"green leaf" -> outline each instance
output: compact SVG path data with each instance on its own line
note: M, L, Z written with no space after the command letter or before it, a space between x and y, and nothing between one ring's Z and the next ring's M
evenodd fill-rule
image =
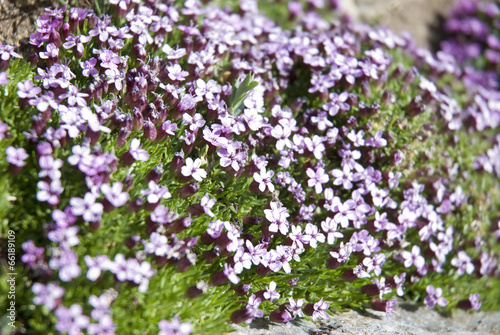
M242 105L244 101L249 95L254 88L258 86L259 83L256 81L254 81L254 77L252 73L250 73L242 80L240 84L236 84L233 90L232 94L230 98L229 107L230 112L237 117L241 113L242 109Z

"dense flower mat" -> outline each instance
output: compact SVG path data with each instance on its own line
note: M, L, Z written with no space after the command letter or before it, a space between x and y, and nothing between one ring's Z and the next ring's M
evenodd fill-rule
M231 329L230 324L248 322L263 316L277 323L301 317L324 318L335 311L368 307L394 314L398 296L444 310L500 308L499 259L500 217L500 95L498 91L499 2L488 2L489 22L487 46L473 54L457 51L486 38L482 35L453 35L436 54L416 46L410 37L346 20L327 20L324 1L265 3L264 8L289 16L289 31L258 12L255 0L226 3L196 1L114 0L96 2L96 9L72 8L46 9L29 41L34 50L23 59L12 46L0 44L0 217L3 254L14 254L15 271L1 271L1 287L12 290L7 272L15 272L15 323L7 318L13 314L2 310L3 331L36 334L218 334ZM469 17L487 2L461 1L460 7L474 2ZM447 26L452 31L465 28L456 22L458 9ZM0 298L7 306L13 302L6 294Z

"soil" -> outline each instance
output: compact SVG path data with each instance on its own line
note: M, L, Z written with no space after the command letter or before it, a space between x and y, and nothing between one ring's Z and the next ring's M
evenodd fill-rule
M29 40L30 34L36 30L35 21L44 14L46 8L51 8L62 7L61 2L57 0L0 0L0 43L4 44L6 43L11 45L21 47L15 51L23 52L28 50L29 46ZM77 4L81 7L90 7L90 0L74 0L72 1L65 1L73 6Z

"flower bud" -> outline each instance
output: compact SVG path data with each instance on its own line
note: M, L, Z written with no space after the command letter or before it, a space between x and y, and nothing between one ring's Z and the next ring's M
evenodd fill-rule
M177 176L180 175L182 167L184 163L184 154L181 150L181 152L176 153L170 164L170 172Z
M184 199L190 197L199 191L199 184L195 182L194 182L181 187L178 191L178 195L182 198Z
M361 287L361 292L366 295L369 296L375 296L379 295L380 291L380 290L376 284L369 284Z
M210 284L214 286L219 286L228 282L229 280L225 273L222 271L219 272L214 274L210 277Z
M249 294L248 293L252 287L252 286L251 282L250 284L241 284L233 288L237 296L243 296L247 294Z
M138 197L136 198L131 200L128 204L128 210L132 212L136 212L140 210L144 204L145 201L143 197Z
M153 181L157 184L158 184L162 176L163 172L163 168L161 164L158 165L146 175L146 182Z
M171 231L175 233L179 233L185 230L191 226L192 220L190 216L187 216L187 217L179 219L173 222L171 227L170 230Z
M408 85L412 84L414 80L415 80L418 73L418 69L417 71L416 67L411 67L405 74L403 78L403 82Z
M286 309L284 310L278 309L270 313L269 318L270 321L278 323L287 323L293 319L292 315Z
M157 135L157 131L155 125L150 120L146 120L144 124L144 136L147 140L152 141L153 141L156 139Z
M230 321L236 324L247 322L253 319L253 316L251 311L246 308L242 308L238 310L237 310L231 314Z

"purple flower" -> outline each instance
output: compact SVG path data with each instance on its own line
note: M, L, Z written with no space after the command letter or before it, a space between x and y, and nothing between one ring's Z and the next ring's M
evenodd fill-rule
M21 59L23 57L14 51L15 47L7 44L3 45L4 44L0 44L0 59L4 61L8 61L12 57Z
M73 215L78 216L82 216L83 220L89 222L95 222L100 221L103 211L103 205L100 203L96 203L96 197L94 194L87 192L83 198L74 197L70 199L71 210Z
M323 109L328 112L330 116L333 116L337 115L340 110L345 111L350 109L350 105L346 102L349 96L348 92L344 92L339 95L339 94L334 92L329 94L330 102L329 102L324 105L323 104Z
M171 247L168 243L168 239L167 237L156 232L152 232L150 236L150 242L148 242L144 241L144 251L149 254L154 254L157 256L165 256Z
M5 85L9 82L8 77L8 76L7 72L0 72L0 85Z
M270 170L266 172L266 168L261 168L259 173L256 171L253 175L254 180L259 184L259 191L264 192L267 188L270 192L274 192L275 188L272 182L272 178L274 175L274 171Z
M78 335L82 333L81 330L86 328L89 324L89 317L82 314L82 307L74 303L69 309L63 306L59 307L54 313L57 319L56 328L59 332L63 333L67 333L70 335Z
M360 178L358 173L353 173L348 165L344 165L343 170L335 169L330 172L335 179L333 183L335 185L341 185L346 189L351 189L353 186L352 182L358 181Z
M329 245L333 245L335 241L335 238L343 238L344 236L342 233L338 232L338 223L333 219L329 217L328 217L323 221L321 222L321 226L323 230L327 236L327 241Z
M102 269L103 270L108 269L109 265L109 258L105 255L101 255L94 257L94 258L87 255L84 255L84 260L88 268L87 275L87 279L91 281L95 281L100 277Z
M121 62L119 55L108 49L107 49L100 51L96 51L99 55L98 59L100 60L100 66L107 69L112 69L114 70L118 68L118 66Z
M42 264L45 262L44 253L44 248L42 247L36 247L36 246L33 241L30 240L23 243L22 246L24 253L21 259L22 262L27 264L31 268L35 267L37 265Z
M211 208L215 205L216 201L216 199L210 199L209 195L207 192L202 198L200 202L200 204L202 207L205 213L211 217L214 217L215 215L211 210Z
M161 320L158 325L160 330L159 335L186 335L192 333L192 325L188 322L182 324L180 316L174 316L171 321Z
M29 156L24 148L15 148L11 146L8 146L5 151L7 155L6 160L11 164L17 167L22 167L26 165L27 164L25 161Z
M80 63L80 65L82 68L82 75L86 77L90 76L89 75L94 77L98 75L100 73L99 72L95 67L97 63L97 59L93 57L88 60Z
M404 262L404 266L407 268L412 267L410 266L415 265L417 269L421 269L425 265L425 261L424 257L420 255L420 247L416 245L415 244L412 248L411 252L405 250L401 251L401 257L403 258Z
M271 250L269 254L270 254L269 267L273 272L277 272L283 269L287 273L291 273L291 267L289 263L293 259L291 248L287 246L278 245L275 250Z
M205 178L207 177L207 172L199 167L203 164L202 163L201 159L198 158L193 161L193 159L189 157L184 161L186 165L182 167L181 171L182 175L186 176L187 177L191 177L200 182Z
M78 245L79 241L77 234L80 228L76 226L71 226L66 228L62 228L58 227L58 228L48 233L47 236L50 241L57 243L62 247L68 248L72 246Z
M353 221L357 219L357 217L356 213L353 209L355 208L355 204L352 200L348 200L343 203L339 203L337 206L337 210L338 212L334 217L335 222L336 222L342 226L342 228L347 228L349 225L349 220Z
M171 66L167 66L168 76L172 81L177 81L181 82L185 80L185 79L189 74L189 72L183 70L179 64L175 64Z
M463 273L472 274L475 268L470 258L465 251L459 251L457 257L453 258L451 261L451 265L457 268L457 272L459 276L465 274Z
M40 181L36 184L39 190L37 193L37 200L42 202L46 202L51 205L55 206L55 205L59 204L60 199L59 198L60 194L65 190L61 185L60 180L53 180L50 184L44 181Z
M81 269L78 264L78 257L75 251L65 248L59 249L53 249L53 253L52 257L49 262L49 267L54 270L59 269L59 278L65 282L69 282L80 275Z
M112 186L105 184L101 185L101 191L105 196L106 200L114 207L120 207L126 204L130 197L130 195L126 192L122 192L123 188L123 184L120 182L115 182Z
M141 161L146 161L149 159L149 155L147 151L140 148L142 147L139 139L135 138L131 141L129 152L130 154L134 159L134 160Z
M289 215L286 208L281 206L280 202L270 202L270 209L264 210L265 215L267 220L270 222L269 231L275 233L279 230L282 235L286 235L288 231L288 223L287 219Z
M4 139L5 137L6 139L6 133L8 129L8 125L7 124L0 121L0 140Z
M94 295L91 295L88 300L90 305L93 306L93 310L91 312L91 316L94 320L99 321L104 317L109 315L111 311L110 308L112 301L111 295L104 293L98 297Z
M72 34L71 34L66 38L66 42L62 44L64 48L67 49L75 48L75 50L77 54L77 58L79 58L84 55L85 50L84 43L88 43L91 39L91 37L90 36L80 35L76 36Z
M240 167L240 162L246 159L245 153L238 150L235 143L231 143L224 147L218 149L217 154L221 157L220 164L222 167L226 167L231 166L235 171L239 171Z
M53 43L49 43L46 47L46 51L40 51L39 53L39 57L43 59L57 59L59 55L59 48Z
M305 301L303 298L295 300L291 297L289 298L289 302L290 303L286 304L288 310L292 313L294 317L304 317L304 315L302 309Z
M320 160L324 154L325 148L324 143L323 145L324 138L320 136L316 135L315 135L311 138L308 137L304 138L303 142L308 151L309 151L313 154L316 159ZM295 141L295 134L294 136L294 143Z
M148 184L148 190L141 190L141 194L145 196L147 196L147 200L149 204L154 204L158 203L161 199L167 199L171 198L171 195L167 187L160 185L156 184L152 179Z
M61 298L64 296L65 290L56 283L47 283L46 285L39 283L34 283L32 287L32 292L36 295L33 299L33 303L36 305L44 305L47 309L47 310L51 311L59 306L61 302Z
M17 83L18 88L18 92L17 93L19 98L24 99L29 99L36 98L41 92L41 88L37 86L34 86L33 82L30 80L26 80L24 83L22 82Z
M267 300L271 301L271 302L279 299L280 295L279 292L276 291L276 283L273 281L271 281L269 285L270 286L267 286L265 291L263 294L264 298Z
M447 305L447 301L442 295L443 292L441 288L434 288L434 286L430 285L428 285L426 289L428 295L425 299L425 303L427 307L432 309L437 304L442 307L446 306Z
M314 170L310 168L307 169L306 173L309 178L308 182L308 186L310 187L314 187L317 194L318 194L322 193L323 189L322 184L326 184L329 180L329 176L325 172L324 168L319 167L315 170Z
M371 303L371 305L374 310L381 311L386 313L386 317L389 318L391 314L396 314L394 309L397 305L397 300L395 299L387 300L383 300L376 298L378 299L374 299Z
M68 158L68 162L72 165L78 165L82 160L84 158L90 155L91 153L89 146L85 146L76 145L72 147L72 151L73 155L69 157Z
M305 308L305 313L313 318L313 321L317 321L320 318L324 319L328 319L330 317L329 316L325 311L329 309L330 303L322 300L324 299L322 297L319 301L313 304L308 304Z
M89 35L93 37L99 35L99 40L102 42L106 42L109 37L109 34L117 32L117 28L113 26L110 26L111 20L111 18L107 15L103 15L102 19L99 19L95 28L89 31Z
M116 330L117 326L113 324L113 320L112 319L109 315L104 315L106 316L101 317L98 324L93 323L89 325L87 331L88 329L89 334L96 335L114 335Z
M318 228L317 226L310 223L307 223L307 224L304 231L304 235L307 236L307 240L309 244L312 248L316 248L318 242L320 243L324 243L325 241L325 236L321 233L320 233Z

